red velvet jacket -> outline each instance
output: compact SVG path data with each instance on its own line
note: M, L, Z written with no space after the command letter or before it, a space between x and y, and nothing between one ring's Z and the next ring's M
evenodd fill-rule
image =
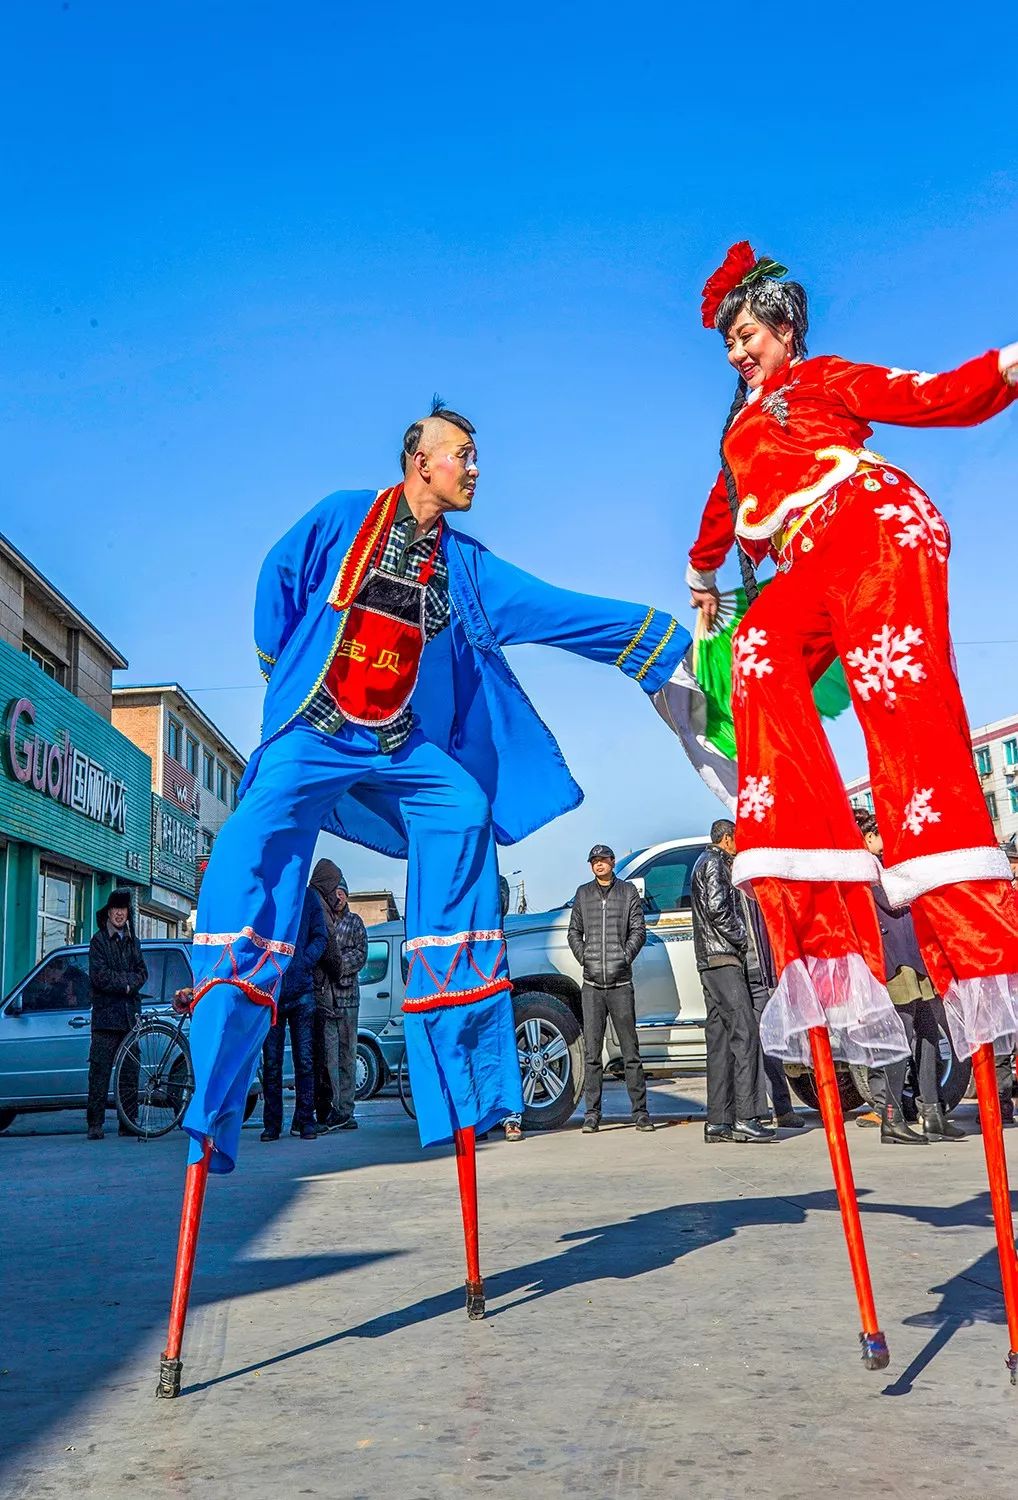
M738 525L733 524L723 474L719 474L708 498L696 541L690 552L691 567L686 579L695 586L709 587L738 534L740 544L757 562L778 546L782 530L835 485L856 471L874 422L913 426L964 426L976 424L1002 411L1018 394L1018 345L989 352L949 372L933 375L854 363L835 356L819 356L786 364L752 392L727 433L723 449L734 478L739 502Z

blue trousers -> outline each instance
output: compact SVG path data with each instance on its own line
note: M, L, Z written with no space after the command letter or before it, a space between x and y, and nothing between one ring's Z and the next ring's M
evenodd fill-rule
M283 1121L283 1065L286 1029L289 1025L296 1095L293 1124L301 1127L314 1123L313 1042L315 1002L312 994L300 1000L285 1003L278 1013L276 1022L269 1028L263 1048L263 1087L264 1095L263 1126L265 1130L280 1133Z
M449 1141L455 1129L474 1125L480 1132L523 1105L501 918L495 843L489 801L471 775L418 731L390 756L380 752L376 735L349 724L337 735L325 735L299 719L264 748L252 784L217 838L200 894L193 957L196 1003L189 1032L197 1087L183 1125L193 1138L192 1160L206 1135L213 1137L212 1171L230 1171L235 1163L243 1105L296 935L318 832L341 797L356 786L386 818L403 823L409 845L406 902L407 973L405 1032L421 1144Z

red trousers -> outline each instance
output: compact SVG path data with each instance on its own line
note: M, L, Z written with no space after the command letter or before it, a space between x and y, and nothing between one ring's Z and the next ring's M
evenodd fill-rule
M885 979L878 924L869 885L881 879L893 905L911 905L928 972L941 995L965 980L1018 975L1018 907L1007 861L998 847L973 763L968 722L955 672L948 623L946 525L929 500L902 470L881 466L843 482L822 501L784 551L777 576L744 616L733 641L733 704L739 764L736 882L751 885L765 915L779 973L790 963L859 954L880 983ZM838 769L812 699L811 688L837 655L841 659L867 746L875 810L884 843L884 869L863 847ZM1004 1018L1018 1027L1018 1009Z

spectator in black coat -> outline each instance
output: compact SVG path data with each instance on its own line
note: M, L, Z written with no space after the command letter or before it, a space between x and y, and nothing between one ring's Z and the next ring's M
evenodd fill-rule
M328 945L315 970L315 1064L317 1117L320 1131L349 1130L359 1128L355 1116L357 1035L359 1003L359 974L367 959L367 933L361 917L349 908L347 884L339 867L325 857L317 862L311 878L311 888L320 902L328 932Z
M575 894L567 938L572 953L582 967L583 981L581 993L585 1055L585 1133L597 1133L600 1123L603 1074L603 1048L607 1019L610 1014L619 1041L635 1127L646 1132L654 1130L647 1108L645 1076L640 1058L631 967L646 941L646 926L641 899L632 883L616 878L614 853L607 845L595 845L587 856L595 879L579 887Z
M104 1136L103 1126L113 1064L119 1045L132 1028L140 1011L140 994L149 976L133 926L130 893L115 890L97 915L97 927L89 946L89 975L92 993L92 1010L86 1119L88 1140L101 1140ZM130 1113L137 1108L138 1071L135 1059L134 1066L128 1060L122 1070L121 1084L124 1107ZM121 1125L120 1134L129 1134Z
M328 934L320 906L313 892L308 890L305 895L300 926L292 957L284 973L280 988L276 1022L270 1029L263 1048L263 1077L264 1103L262 1141L278 1141L282 1128L283 1058L287 1023L289 1027L296 1088L296 1103L290 1133L304 1140L317 1139L314 1117L313 1033L315 1008L313 972L326 947Z

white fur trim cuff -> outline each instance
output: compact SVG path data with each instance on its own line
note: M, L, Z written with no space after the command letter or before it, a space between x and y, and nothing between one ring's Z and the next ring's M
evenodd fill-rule
M686 568L685 582L691 589L708 590L715 588L716 570L711 569L700 571L690 563Z
M973 880L1011 880L1010 864L1002 851L993 845L974 848L954 850L914 858L882 869L879 878L889 902L895 908L905 907L921 895L940 887Z
M998 369L1009 385L1018 384L1018 343L1013 343L1001 348L998 355Z
M819 882L840 882L875 884L880 880L880 867L876 858L865 849L797 849L759 848L737 854L733 866L732 879L737 886L748 887L755 879L766 878Z

